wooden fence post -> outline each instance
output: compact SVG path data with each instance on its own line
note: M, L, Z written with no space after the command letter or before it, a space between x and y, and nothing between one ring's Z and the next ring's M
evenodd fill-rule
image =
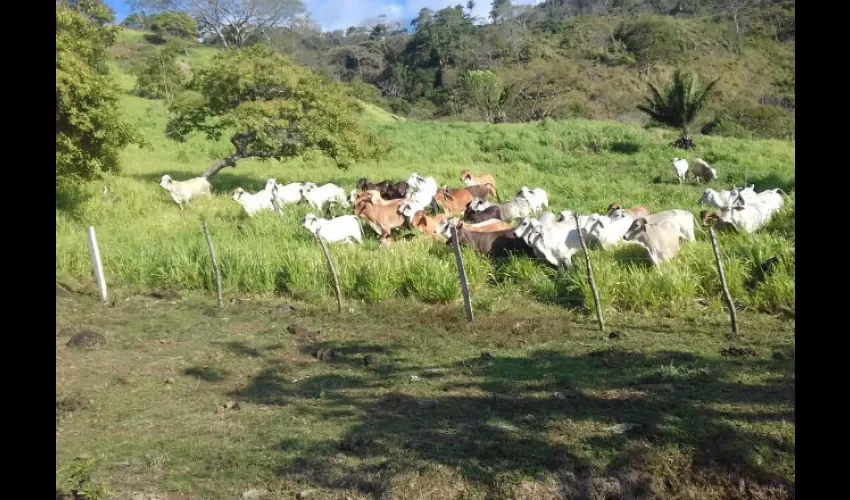
M272 202L273 210L276 215L281 215L281 208L277 196L278 188L276 183L272 188Z
M321 228L315 233L323 252L328 266L333 279L333 284L338 306L338 312L342 313L342 298L337 274L325 243L320 236Z
M573 218L576 224L576 229L578 233L580 244L584 254L587 268L587 278L591 287L593 297L595 305L596 316L600 332L604 332L604 324L599 296L593 273L592 265L582 229L579 224L578 218L577 214L573 213Z
M90 252L90 256L92 261L97 285L101 298L104 303L108 302L108 294L101 258L94 228L93 226L89 226L88 231L88 243Z
M455 257L462 294L464 304L465 314L468 322L472 322L474 318L471 302L471 298L468 285L467 277L465 271L458 239L457 229L455 225L451 225L451 230L453 245L452 245Z
M737 337L738 335L738 328L735 307L728 289L723 266L715 233L713 226L709 226L709 235L715 259L720 280L723 297L729 310L731 326L733 335Z
M217 305L219 308L223 308L223 296L220 270L215 253L211 236L205 221L202 221L203 232L204 232L208 244L208 248L213 266L215 274L217 294Z

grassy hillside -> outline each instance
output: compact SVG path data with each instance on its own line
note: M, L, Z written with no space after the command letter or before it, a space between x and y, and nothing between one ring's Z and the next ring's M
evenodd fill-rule
M198 175L212 162L230 153L230 145L224 140L213 144L198 136L183 145L164 138L166 111L161 101L147 100L128 95L123 98L123 109L153 149L128 148L123 157L123 173L91 186L92 197L71 213L57 210L57 275L72 279L86 278L91 273L83 230L90 224L97 228L107 275L111 281L140 288L167 286L191 289L212 289L205 243L199 228L201 217L209 222L223 266L224 285L228 293L282 291L304 299L327 297L331 292L321 251L299 221L310 210L305 206L291 207L280 220L269 213L248 219L230 195L237 186L256 192L270 176L282 183L294 181L335 182L349 191L358 177L404 179L412 172L434 176L442 184L458 186L461 169L493 173L506 196L517 192L522 185L546 188L554 211L569 209L583 213L600 212L615 200L624 205L643 204L653 211L679 207L698 214L697 199L705 186L674 184L669 160L683 153L668 146L675 133L608 122L579 120L499 125L396 121L370 106L363 113L371 128L394 146L388 155L342 171L320 156L268 162L246 161L219 174L214 181L215 198L196 202L182 213L157 182L166 173L177 179ZM663 274L646 268L640 250L594 251L593 257L604 306L645 312L706 306L717 311L721 306L710 247L701 234L697 243L687 246ZM460 296L453 261L446 245L409 234L390 251L377 251L374 235L367 229L369 242L361 248L333 248L345 297L368 300L410 296L428 302L454 301ZM794 230L788 231L794 208L789 207L767 228L756 235L724 236L722 244L732 293L740 306L773 311L794 305ZM576 272L560 274L544 263L522 259L497 264L468 253L469 276L478 308L496 307L516 294L531 294L542 301L573 306L588 306L590 296L579 258ZM755 183L759 190L778 187L794 193L794 148L793 143L698 137L698 154L716 166L721 178L710 187L727 190L732 184ZM779 271L751 291L744 286L759 264L773 255L780 257ZM209 51L193 49L188 55L193 64L200 64ZM125 88L132 88L132 78L116 67ZM111 194L101 195L105 185Z

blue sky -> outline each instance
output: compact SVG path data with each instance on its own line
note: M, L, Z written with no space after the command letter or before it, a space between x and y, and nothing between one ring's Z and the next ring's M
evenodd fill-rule
M383 14L392 20L399 20L405 25L419 13L420 9L427 7L435 10L460 3L465 5L467 0L303 0L312 18L316 22L325 30L343 29ZM118 23L131 12L127 0L105 0L105 3L115 11ZM490 8L490 0L479 0L473 11L474 15L486 18ZM538 3L534 0L514 0L513 4L529 4Z

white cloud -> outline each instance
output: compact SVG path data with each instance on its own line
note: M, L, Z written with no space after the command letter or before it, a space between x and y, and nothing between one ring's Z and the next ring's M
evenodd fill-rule
M427 7L435 11L447 7L459 4L466 6L466 0L306 0L305 3L312 19L320 25L326 31L341 29L360 24L368 19L374 18L382 14L387 16L388 20L394 20L401 21L404 26L417 16L420 10ZM481 19L479 22L487 22L491 5L489 0L481 0L477 2L471 14ZM514 0L513 4L537 4L540 0Z

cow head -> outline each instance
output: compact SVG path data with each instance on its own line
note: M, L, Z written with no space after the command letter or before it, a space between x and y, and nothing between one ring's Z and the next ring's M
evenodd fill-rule
M646 228L647 220L644 218L639 218L634 221L626 232L623 236L623 240L628 241L634 240L636 238L642 233L645 232Z

